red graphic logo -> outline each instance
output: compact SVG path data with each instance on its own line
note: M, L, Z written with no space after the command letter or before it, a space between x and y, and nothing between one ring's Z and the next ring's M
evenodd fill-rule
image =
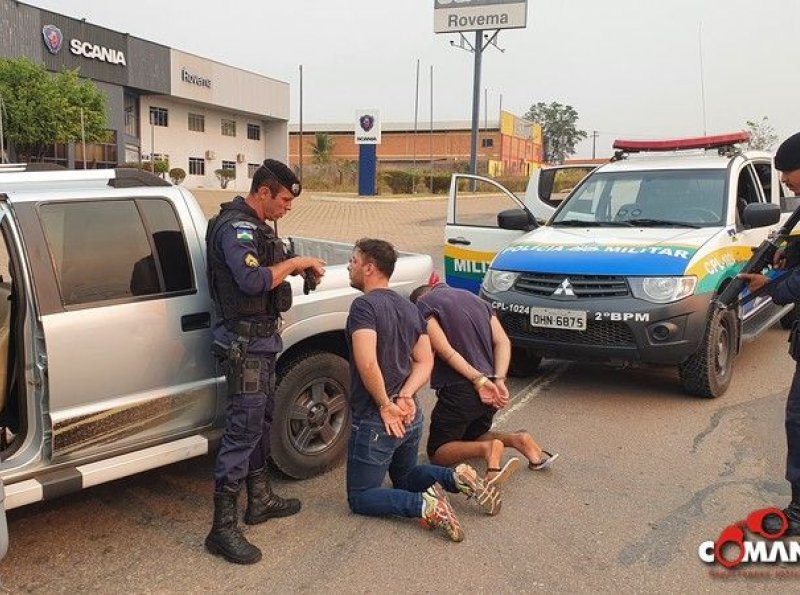
M800 544L794 543L787 545L781 542L774 542L785 534L789 525L787 517L779 508L765 508L753 512L744 520L730 525L723 530L716 542L708 541L702 543L698 549L698 555L703 562L710 563L716 562L729 569L733 568L744 562L796 562L800 556ZM769 517L779 521L779 528L771 533L764 523ZM763 538L773 543L760 540L755 541L746 538L746 531L754 536ZM774 529L777 523L771 522L769 527Z

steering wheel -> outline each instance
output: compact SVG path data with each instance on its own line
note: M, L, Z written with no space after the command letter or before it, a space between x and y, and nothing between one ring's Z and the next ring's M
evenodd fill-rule
M691 221L697 221L703 223L711 223L719 221L719 215L710 209L702 207L690 207L681 211L680 214Z

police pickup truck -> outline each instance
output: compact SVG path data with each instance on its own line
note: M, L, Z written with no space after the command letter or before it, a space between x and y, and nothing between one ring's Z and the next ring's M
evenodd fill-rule
M0 173L0 481L0 558L7 548L6 510L206 453L219 435L226 399L225 381L211 355L212 306L207 285L204 237L207 220L190 192L142 171L103 170ZM293 238L295 253L326 259L326 275L316 290L305 296L300 278L291 278L294 306L286 315L281 332L285 349L277 359L278 381L271 447L275 463L289 475L300 479L325 471L342 460L349 432L349 379L344 327L349 306L358 293L350 287L346 266L353 246L320 240ZM401 253L391 280L392 287L405 294L427 281L433 268L430 256Z
M445 237L445 269L448 284L477 291L493 305L513 344L511 372L523 376L534 372L543 357L677 366L685 392L704 397L723 395L731 380L733 362L742 342L753 339L777 321L789 317L792 306L777 307L765 296L735 310L716 310L711 302L748 260L753 250L795 205L784 193L768 152L742 152L735 146L748 138L745 133L668 141L617 141L615 159L595 169L582 165L573 190L561 201L556 196L554 178L569 171L563 168L535 172L523 201L490 179L457 174L452 181ZM476 182L495 189L481 196L467 193Z

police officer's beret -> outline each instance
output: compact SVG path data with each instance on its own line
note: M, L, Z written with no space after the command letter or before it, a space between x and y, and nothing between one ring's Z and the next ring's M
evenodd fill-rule
M265 159L261 167L265 168L269 173L276 180L296 197L301 193L302 189L300 181L291 169L283 163L274 159Z
M800 133L796 133L785 140L778 148L774 159L776 169L785 172L800 169Z

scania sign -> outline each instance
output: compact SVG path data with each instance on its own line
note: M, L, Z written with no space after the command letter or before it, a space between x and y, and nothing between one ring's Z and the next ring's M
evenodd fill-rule
M524 28L527 23L527 0L434 0L434 29L436 33L448 33L491 29Z
M72 38L69 43L70 52L77 56L127 67L125 55L123 51L103 46L75 38ZM63 35L59 28L53 25L45 25L42 30L43 39L49 52L56 55L61 50L63 39Z

